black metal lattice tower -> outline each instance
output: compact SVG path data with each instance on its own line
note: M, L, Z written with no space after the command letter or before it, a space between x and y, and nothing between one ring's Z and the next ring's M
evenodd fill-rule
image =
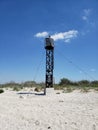
M52 88L53 86L53 76L54 62L54 42L52 38L51 39L49 35L49 38L45 38L45 42L46 56L46 77L45 81L46 79L45 84L45 95L46 93L46 88Z

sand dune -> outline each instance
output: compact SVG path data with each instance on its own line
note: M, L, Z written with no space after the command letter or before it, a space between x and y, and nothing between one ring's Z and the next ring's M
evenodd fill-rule
M35 95L34 92L28 94L28 92L23 92L23 91L19 94L18 92L6 90L4 94L0 94L0 130L48 130L46 129L55 130L98 130L98 92L81 93L77 91L75 91L71 93L64 93L60 92L60 94L56 94L56 91L51 92L46 95L47 96L39 95Z

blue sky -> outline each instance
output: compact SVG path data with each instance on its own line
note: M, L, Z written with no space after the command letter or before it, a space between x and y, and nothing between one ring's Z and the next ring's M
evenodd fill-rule
M55 45L55 63L54 74L55 82L59 82L60 79L64 77L74 81L77 80L87 79L90 80L98 80L98 21L98 0L0 0L0 83L3 83L12 81L19 82L23 82L29 80L34 80L38 82L44 81L45 77L45 59L44 38L50 35L54 39Z

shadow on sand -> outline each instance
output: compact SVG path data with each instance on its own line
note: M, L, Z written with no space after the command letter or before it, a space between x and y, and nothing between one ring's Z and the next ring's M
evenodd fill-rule
M38 93L26 92L19 92L16 94L22 95L26 95L30 94L31 96L31 94L40 96L44 96L45 95L43 91L43 93Z
M35 93L35 95L42 96L46 95L43 93L45 92L41 93Z

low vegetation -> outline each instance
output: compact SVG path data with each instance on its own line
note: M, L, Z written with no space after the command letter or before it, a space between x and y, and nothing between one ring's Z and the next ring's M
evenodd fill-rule
M70 80L66 78L62 78L58 84L54 84L54 89L57 90L63 90L64 93L72 92L73 91L77 89L78 89L82 92L88 92L92 89L96 91L98 91L98 83L97 79L96 81L90 81L86 80L76 81L75 82ZM2 94L2 88L6 88L6 91L9 87L10 88L14 91L19 91L26 87L26 88L30 88L35 87L35 91L38 91L36 92L43 90L43 89L45 85L45 84L44 82L38 83L37 83L34 81L27 81L22 83L9 82L11 83L0 84L1 92Z
M88 87L82 87L81 90L81 92L86 93L90 91L90 88Z
M18 86L14 86L13 89L13 91L19 91L24 88Z
M95 81L90 81L86 80L76 81L74 82L68 79L64 78L62 78L59 83L60 84L55 85L55 89L59 90L57 89L63 89L63 92L68 93L66 92L71 92L77 89L78 89L82 92L86 92L84 93L88 92L92 89L96 91L98 91L98 81L97 80Z
M36 87L34 90L34 91L39 92L41 92L42 89L40 87Z
M67 88L63 90L63 93L68 93L73 92L74 88L69 86L70 87L65 87Z

